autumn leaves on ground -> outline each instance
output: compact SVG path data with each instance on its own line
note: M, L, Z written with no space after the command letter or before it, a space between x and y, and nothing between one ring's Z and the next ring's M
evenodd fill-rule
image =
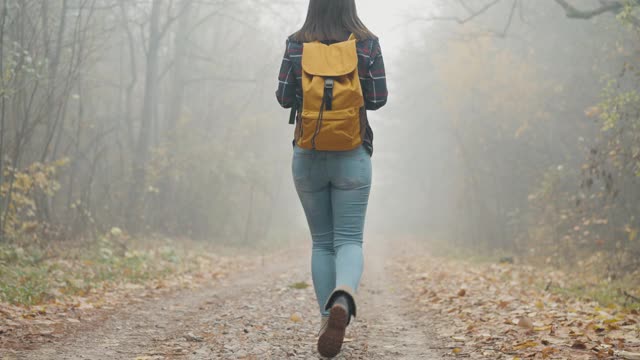
M315 358L314 345L318 322L308 268L308 248L284 247L265 256L255 251L245 256L240 250L226 252L199 244L157 239L141 242L129 239L116 228L95 244L73 244L77 251L49 248L36 257L18 247L4 247L1 260L0 354L3 359L73 359L77 358L150 359L250 359ZM610 297L598 296L593 291L605 287L605 282L594 284L585 276L577 279L558 270L520 262L512 258L475 260L432 255L432 251L418 245L391 251L390 243L380 240L369 243L365 275L360 293L361 315L350 329L342 359L420 359L443 358L511 359L638 359L640 355L640 323L638 295L632 288L610 289Z
M593 290L606 285L585 285L582 279L576 279L559 271L511 263L512 259L506 258L496 263L475 263L411 256L395 267L410 278L409 288L420 310L434 319L439 334L452 348L452 353L473 358L499 359L539 358L548 359L608 359L613 358L640 359L640 319L638 298L627 293L629 306L621 306L614 303L601 303L568 291L575 287L589 287Z

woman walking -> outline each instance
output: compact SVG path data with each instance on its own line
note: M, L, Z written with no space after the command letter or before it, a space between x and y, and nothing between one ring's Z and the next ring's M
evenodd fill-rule
M323 357L334 357L340 352L346 328L356 313L356 294L363 269L363 230L372 177L371 158L373 151L373 134L367 118L367 110L377 110L386 104L387 94L384 64L378 38L370 32L357 15L355 0L310 0L307 17L303 27L287 39L285 53L280 72L277 99L284 108L292 108L291 123L295 123L294 145L292 167L295 186L306 215L313 242L312 259L312 277L322 320L318 341L318 351Z

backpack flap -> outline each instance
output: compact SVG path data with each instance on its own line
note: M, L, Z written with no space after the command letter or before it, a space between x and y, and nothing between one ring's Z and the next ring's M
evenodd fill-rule
M356 70L358 63L355 39L354 40L328 45L319 42L305 43L303 51L302 66L303 70L310 75L328 77L344 76Z

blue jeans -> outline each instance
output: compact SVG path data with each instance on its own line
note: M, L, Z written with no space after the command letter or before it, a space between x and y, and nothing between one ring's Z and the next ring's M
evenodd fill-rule
M357 291L363 269L363 253L362 248L365 217L371 185L372 171L370 154L362 146L350 151L320 151L303 149L296 146L293 153L292 169L295 186L306 215L313 242L312 259L312 278L320 311L323 316L329 316L324 306L335 287L346 285Z

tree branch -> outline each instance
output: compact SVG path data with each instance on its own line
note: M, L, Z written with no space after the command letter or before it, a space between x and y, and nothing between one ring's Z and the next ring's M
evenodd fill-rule
M618 13L624 9L624 4L617 1L608 3L604 2L600 2L601 6L595 9L591 10L580 10L574 6L570 4L567 0L555 0L555 2L561 6L565 11L567 17L574 19L590 19L592 18L608 12Z
M459 24L463 24L468 22L483 14L497 4L503 0L494 0L484 6L480 9L476 11L470 11L471 10L467 5L462 2L463 7L469 11L469 14L467 17L463 18L452 16L435 16L424 18L417 18L413 20L430 21L454 21Z
M453 21L459 24L464 24L482 15L502 1L503 0L494 0L484 5L481 9L475 10L468 5L464 0L458 0L457 2L469 13L467 17L461 18L453 16L434 16L426 18L415 18L411 21ZM514 16L520 4L520 0L513 0L509 15L506 23L502 30L498 31L491 30L487 32L498 37L504 38L512 25Z
M514 0L511 9L507 22L502 32L498 34L498 36L505 37L508 31L512 24L514 15L518 6L519 2L519 0Z

